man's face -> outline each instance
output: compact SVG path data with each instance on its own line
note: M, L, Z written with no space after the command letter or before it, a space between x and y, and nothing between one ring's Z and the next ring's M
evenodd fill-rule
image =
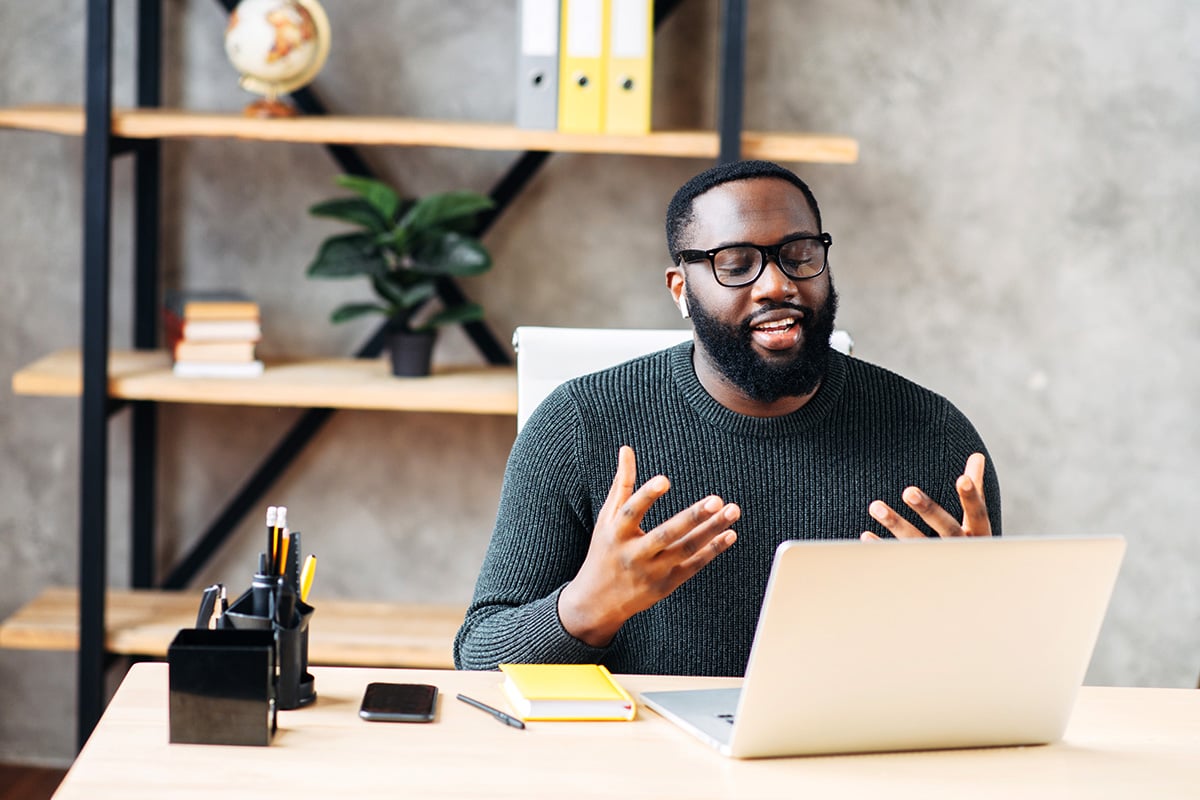
M697 338L697 357L704 360L743 396L758 403L772 403L781 398L808 395L818 387L827 367L837 299L828 270L813 279L799 280L787 277L772 258L754 284L733 289L718 284L707 262L692 263L668 272L668 282L674 294L685 294ZM803 194L789 182L769 177L725 183L694 199L692 223L686 231L684 248L706 250L731 244L773 245L800 234L820 234L816 219Z

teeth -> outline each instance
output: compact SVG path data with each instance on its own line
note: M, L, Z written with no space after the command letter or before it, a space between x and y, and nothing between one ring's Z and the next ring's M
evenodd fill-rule
M794 321L789 319L790 320L785 320L768 323L765 323L756 327L756 329L766 331L780 331L791 327L794 323Z

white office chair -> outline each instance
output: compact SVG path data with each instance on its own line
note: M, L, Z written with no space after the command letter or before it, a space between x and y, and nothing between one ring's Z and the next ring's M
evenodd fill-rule
M518 432L538 404L555 388L568 379L610 367L636 357L669 347L691 338L691 329L603 329L521 326L515 329L512 342L517 355L518 397L517 426ZM838 330L833 333L830 342L834 349L851 354L853 343L847 332Z

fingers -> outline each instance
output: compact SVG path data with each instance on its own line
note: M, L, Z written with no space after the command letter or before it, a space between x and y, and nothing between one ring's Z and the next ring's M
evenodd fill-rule
M719 536L727 532L730 526L740 518L740 508L735 504L725 504L720 497L709 496L680 512L653 530L647 537L647 548L659 554L667 554L674 559L686 559L699 553Z
M868 506L869 515L886 528L898 539L905 539L924 538L924 534L918 529L892 509L888 504L880 500L875 500Z
M960 537L968 535L963 525L919 488L909 486L902 492L902 499L906 505L918 514L934 533L943 538ZM868 510L872 517L882 524L898 538L924 538L925 534L893 510L885 502L876 500L870 505ZM970 481L963 476L960 480Z
M640 532L640 526L643 518L651 506L669 490L671 482L664 476L659 475L652 478L635 491L636 481L636 459L633 449L628 446L622 446L619 451L617 470L600 515L610 517L628 533Z
M976 486L981 488L984 483L984 476L986 461L985 456L981 453L976 452L969 456L967 462L964 474L973 481Z
M963 535L972 536L991 536L990 519L987 512L986 500L983 490L983 479L986 460L982 454L976 453L970 456L964 473L956 482L956 489L964 512L962 524Z
M962 475L957 479L955 486L963 511L963 518L961 522L953 518L945 509L917 487L907 487L901 495L903 502L916 513L940 537L991 536L991 529L983 490L986 459L982 453L973 453L968 459ZM869 514L898 538L923 538L924 534L882 501L876 499L868 508ZM870 531L864 531L859 538L863 540L878 540L880 536Z
M692 577L737 541L737 533L727 527L740 518L740 508L733 504L724 504L718 497L709 497L678 514L655 530L647 540L658 543L669 542L663 549L653 556L672 590Z
M902 494L902 498L906 505L916 512L929 527L939 536L944 538L966 536L962 525L948 512L917 487L907 487Z
M678 579L678 585L695 575L719 555L730 548L737 541L737 533L732 530L726 530L711 538L711 540L693 555L678 564L675 568L675 574Z
M604 504L605 507L616 508L626 501L633 493L636 482L636 460L634 452L630 446L621 446L619 449L617 469Z

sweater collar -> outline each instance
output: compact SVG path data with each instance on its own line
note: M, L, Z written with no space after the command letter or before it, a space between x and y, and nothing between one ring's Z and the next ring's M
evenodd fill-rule
M802 407L791 413L776 417L755 417L737 413L720 404L705 390L696 374L693 362L693 342L685 342L669 350L672 375L677 387L693 410L707 423L734 434L761 437L772 437L804 431L827 417L842 394L846 381L847 357L836 350L830 353L828 370L817 393Z

